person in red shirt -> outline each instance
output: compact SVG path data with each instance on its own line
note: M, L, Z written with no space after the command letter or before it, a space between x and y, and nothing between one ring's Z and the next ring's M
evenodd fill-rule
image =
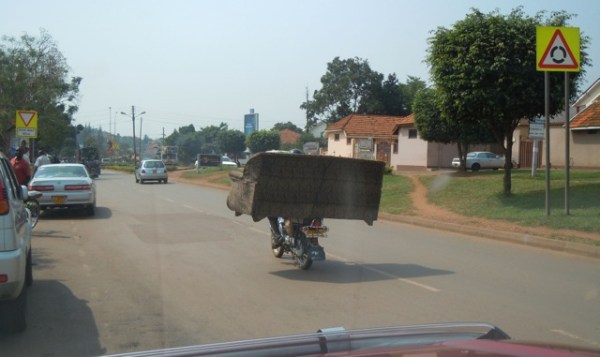
M24 154L21 148L17 150L17 151L15 156L10 161L18 181L20 185L27 185L31 177L31 167L29 161L23 157Z

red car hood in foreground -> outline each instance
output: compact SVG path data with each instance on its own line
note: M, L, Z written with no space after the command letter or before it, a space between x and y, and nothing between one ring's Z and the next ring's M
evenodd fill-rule
M316 333L231 342L130 353L115 355L120 357L147 356L191 356L252 357L275 356L282 357L293 356L314 357L318 356L339 357L365 357L369 356L378 357L454 357L483 356L557 356L600 356L600 350L588 350L581 348L512 341L508 335L495 326L483 323L450 323L442 324L415 325L358 330L346 330L342 328L323 329Z

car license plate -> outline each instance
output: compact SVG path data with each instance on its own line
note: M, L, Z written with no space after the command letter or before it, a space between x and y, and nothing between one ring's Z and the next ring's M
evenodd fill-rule
M157 173L157 170L155 169L154 168L152 172L155 174Z
M56 204L60 205L64 204L66 200L66 196L52 196L52 200L54 204Z

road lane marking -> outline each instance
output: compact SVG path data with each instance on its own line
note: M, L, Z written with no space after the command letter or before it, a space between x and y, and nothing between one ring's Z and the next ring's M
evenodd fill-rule
M436 293L441 291L440 289L408 279L399 277L399 276L392 274L376 268L370 267L364 264L356 262L352 262L345 258L328 252L327 255L350 265L357 265L362 267L368 270L385 276L398 281L408 284ZM264 230L252 227L247 228L251 230L263 234L270 234Z
M600 343L582 338L574 334L564 330L558 329L554 329L550 331L552 332L573 339L577 341L582 342L595 346L600 346Z
M199 209L195 207L185 204L183 204L183 207L200 213L205 213L205 211L201 209Z
M360 266L368 270L385 276L401 282L405 283L436 293L441 291L441 290L431 286L417 282L413 280L399 277L399 276L392 274L376 268L370 267L362 263L352 262L340 256L334 255L336 254L326 253L330 256L345 263L356 265Z

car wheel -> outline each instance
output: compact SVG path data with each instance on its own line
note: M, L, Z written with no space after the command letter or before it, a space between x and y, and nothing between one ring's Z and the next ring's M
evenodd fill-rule
M164 179L163 182L165 184L167 184L168 180L169 179Z
M94 201L94 203L86 208L87 211L86 212L88 216L94 216L95 214L96 203Z
M134 175L135 179L135 182L138 183L139 183L139 179L138 179L137 175Z
M143 181L140 177L140 181L139 179L140 184L144 184L144 179Z
M27 290L24 285L17 299L0 302L0 331L8 333L16 333L23 332L26 328L26 316L27 294Z
M32 261L32 254L31 249L30 249L27 255L26 268L26 273L25 282L28 287L32 285L33 283Z
M475 172L480 170L480 168L481 168L479 163L475 163L471 166L471 170Z

